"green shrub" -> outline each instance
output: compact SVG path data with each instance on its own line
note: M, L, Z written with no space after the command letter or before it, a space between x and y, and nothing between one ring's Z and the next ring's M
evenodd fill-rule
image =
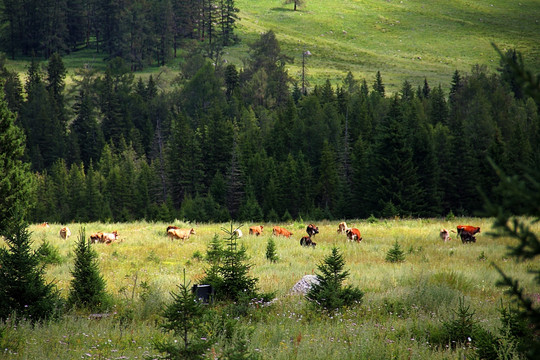
M344 270L345 261L337 248L333 246L331 255L326 257L322 263L318 265L318 269L322 274L316 274L320 283L314 283L309 291L306 295L306 298L318 307L325 309L329 311L341 308L341 307L356 304L361 302L364 294L361 290L355 287L349 286L342 287L342 283L349 275L349 271Z

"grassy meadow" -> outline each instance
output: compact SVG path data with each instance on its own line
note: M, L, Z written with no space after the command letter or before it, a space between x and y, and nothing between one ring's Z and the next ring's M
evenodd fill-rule
M441 84L443 88L449 88L452 75L455 69L467 74L475 64L484 65L494 72L499 65L499 57L490 43L494 43L502 50L515 49L523 54L526 66L535 73L540 72L540 3L536 0L507 1L501 0L306 0L305 5L294 12L292 4L285 5L283 0L236 0L235 4L240 9L236 33L241 41L236 45L225 49L223 59L240 67L248 56L248 45L257 39L261 33L271 30L275 32L284 53L294 59L294 63L287 66L290 75L298 81L301 77L302 53L308 49L312 55L306 59L306 78L311 87L322 84L328 79L334 84L340 83L349 70L358 79L364 78L371 84L377 71L381 71L387 93L399 91L404 80L409 80L415 89L426 77L431 87ZM98 69L104 69L103 55L89 49L66 56L64 61L68 69L67 84L71 83L76 69L86 64ZM136 75L145 78L151 74L158 79L161 88L167 88L178 73L179 65L183 60L183 54L163 67L148 67ZM24 75L29 59L19 59L7 62L9 66Z
M249 224L242 226L244 234L240 241L246 247L252 266L251 275L258 278L260 291L275 292L276 299L272 305L262 308L252 308L241 322L251 331L250 350L265 359L454 359L468 357L474 351L468 346L452 350L448 347L437 347L429 343L429 335L439 330L442 321L451 319L461 297L475 312L475 318L482 327L495 333L500 325L498 309L510 301L495 284L499 276L492 263L496 264L509 274L518 277L528 293L539 299L540 289L527 271L538 266L531 261L518 262L507 256L507 246L513 244L513 240L488 236L493 219L457 218L451 221L440 219L353 221L347 224L361 229L363 240L360 244L348 242L345 236L337 234L337 222L324 221L317 223L320 233L314 239L317 243L316 248L304 248L299 245L299 238L305 235L306 222L279 224L295 233L292 238L275 238L279 262L271 263L264 257L273 224L265 224L265 235L258 237L247 235ZM207 264L204 259L207 247L215 234L224 239L223 227L229 228L231 224L184 224L177 221L176 225L196 228L196 234L186 241L171 240L164 234L167 224L142 222L109 224L69 224L73 236L64 242L57 234L63 225L53 224L45 229L30 225L35 248L45 240L58 249L61 256L60 264L46 266L46 280L55 282L63 295L67 296L74 258L73 253L78 231L84 226L87 237L92 232L118 230L120 241L110 245L96 244L101 272L107 283L107 291L114 296L115 304L106 317L98 319L87 314L68 314L58 321L34 327L24 323L8 328L1 345L4 358L10 359L63 359L88 358L111 359L140 359L157 355L151 340L165 336L159 329L160 312L171 299L170 293L182 282L182 273L185 268L187 280L196 283L203 275ZM290 290L303 275L316 273L318 266L334 245L343 253L350 275L346 282L363 290L365 294L362 305L327 316L313 310L301 295L291 295ZM469 224L482 227L476 243L464 245L452 232L453 241L443 243L438 236L440 228L454 229L459 224ZM385 261L386 253L397 241L406 255L405 262L394 264ZM540 224L535 224L534 231L540 231Z

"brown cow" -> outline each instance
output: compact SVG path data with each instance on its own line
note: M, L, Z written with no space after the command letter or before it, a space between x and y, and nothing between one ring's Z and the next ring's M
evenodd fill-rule
M256 236L262 235L263 227L265 226L261 225L259 226L253 226L249 228L249 234L252 235L258 235Z
M108 245L117 240L118 236L118 232L116 230L111 233L103 233L101 238L102 240L101 242L106 244Z
M178 239L185 240L189 239L189 238L191 234L195 234L195 230L192 228L190 229L169 229L168 232L168 236L172 239L176 238Z
M273 229L273 235L276 236L284 236L288 238L290 238L293 233L284 228L278 226L274 226Z
M44 222L40 224L39 223L38 227L43 228L48 228L50 227L48 223L49 222Z
M168 234L168 232L171 228L172 229L180 229L180 227L172 225L170 225L166 228L168 229L166 230Z
M349 228L347 231L347 236L350 241L354 241L361 242L362 240L362 238L360 232L357 228Z
M60 229L59 236L63 239L65 240L71 236L71 233L69 228L68 227L64 227Z
M97 232L99 233L94 233L90 235L90 240L91 238L92 243L102 242L102 238L103 234L102 232Z
M462 243L471 242L476 242L475 234L480 233L480 227L476 227L468 225L458 225L457 228L457 232L460 237L462 241Z
M317 226L313 224L309 224L306 229L306 231L309 237L312 238L310 237L314 236L319 233L319 230Z
M443 229L440 230L440 238L445 242L450 241L452 240L448 231L448 230L443 228Z
M341 222L340 224L339 222L337 233L342 234L346 234L348 229L351 229L347 226L346 222Z
M111 233L106 233L100 232L94 233L90 235L90 238L93 243L104 243L108 245L117 240L118 236L118 232L116 230Z

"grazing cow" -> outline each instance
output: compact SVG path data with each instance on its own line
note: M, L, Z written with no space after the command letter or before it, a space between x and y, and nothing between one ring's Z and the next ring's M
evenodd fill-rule
M312 241L310 237L309 236L305 236L300 239L300 245L303 246L310 246L315 247L316 245L316 243Z
M276 236L284 236L288 238L290 238L293 233L284 228L278 226L274 226L273 229L273 235Z
M169 229L168 232L168 236L172 239L176 238L178 239L185 240L189 239L189 238L191 234L195 234L195 230L192 228L190 229Z
M43 223L38 225L38 227L43 228L49 228L49 226L48 222L43 222Z
M60 229L59 236L63 239L65 240L71 236L71 233L69 228L68 227L64 227Z
M101 239L102 239L101 242L104 243L108 245L117 240L118 236L118 232L116 230L111 233L103 233Z
M249 234L252 235L258 235L256 236L262 235L263 227L263 225L259 225L261 226L253 226L249 228Z
M166 230L168 234L168 232L171 228L172 229L180 229L180 227L172 225L170 225L166 228L168 229Z
M306 229L306 231L310 238L313 236L314 236L319 233L319 231L318 227L313 224L309 224Z
M352 241L361 242L362 240L361 234L359 230L356 228L349 228L346 233L349 240Z
M337 233L342 234L346 234L347 232L347 230L351 229L347 226L346 222L341 222L340 224L339 222Z
M93 244L94 243L102 242L102 238L103 234L102 232L97 232L99 233L94 233L90 235L90 238Z
M460 237L462 241L462 243L471 242L476 242L475 234L480 233L480 227L476 227L468 225L458 225L457 228L457 232Z
M243 235L242 231L239 229L237 229L233 231L233 233L237 238L241 238Z
M442 228L440 231L440 238L445 242L452 240L450 236L449 231L446 229Z
M108 245L117 240L118 236L118 232L116 230L110 233L105 233L101 232L90 234L90 238L93 243L104 243Z

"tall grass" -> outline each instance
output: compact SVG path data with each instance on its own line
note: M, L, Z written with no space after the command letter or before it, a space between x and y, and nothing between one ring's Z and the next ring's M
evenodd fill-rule
M314 359L400 358L439 359L469 356L473 350L467 347L454 350L429 343L430 336L440 330L441 321L448 319L462 297L475 311L478 324L495 333L500 325L498 309L509 301L495 283L500 277L490 262L495 263L508 273L516 276L530 293L537 294L540 290L527 271L537 265L507 258L506 248L513 240L488 237L492 219L457 218L451 222L439 219L356 221L347 224L361 229L363 239L361 243L348 242L345 236L337 234L337 222L318 222L320 233L315 237L316 247L301 248L299 240L305 231L305 223L278 224L294 232L293 238L274 237L279 260L275 263L269 262L265 255L273 224L265 224L264 234L260 237L245 235L240 241L246 246L252 267L252 275L258 278L260 291L276 292L276 300L271 306L251 310L242 322L252 330L250 350L261 354L264 359ZM132 358L155 354L151 344L153 338L164 336L159 330L160 312L170 300L170 293L182 282L182 271L185 267L188 280L195 284L201 278L207 265L203 257L214 234L224 237L221 228L228 224L188 224L177 222L180 226L195 227L197 233L185 241L171 240L165 235L166 223L137 222L110 224L69 224L73 236L67 240L61 240L57 233L64 224L53 224L47 229L31 226L32 236L36 249L44 240L57 249L62 259L60 263L47 265L47 279L55 281L66 297L73 264L73 249L79 228L84 226L87 232L119 230L120 241L111 245L95 244L99 257L101 271L107 283L107 291L113 295L116 305L103 317L84 314L68 314L59 321L39 325L34 328L26 323L5 327L7 332L0 340L1 349L11 349L4 354L10 359L81 358ZM288 292L303 275L316 273L318 265L335 244L343 253L350 276L345 283L357 286L365 292L364 303L360 307L346 309L329 317L318 314L301 295L292 295ZM457 238L445 243L440 240L438 234L440 228L455 229L456 225L465 223L482 227L477 243L464 245ZM385 262L386 253L397 241L406 254L402 264ZM248 225L242 227L246 235Z

